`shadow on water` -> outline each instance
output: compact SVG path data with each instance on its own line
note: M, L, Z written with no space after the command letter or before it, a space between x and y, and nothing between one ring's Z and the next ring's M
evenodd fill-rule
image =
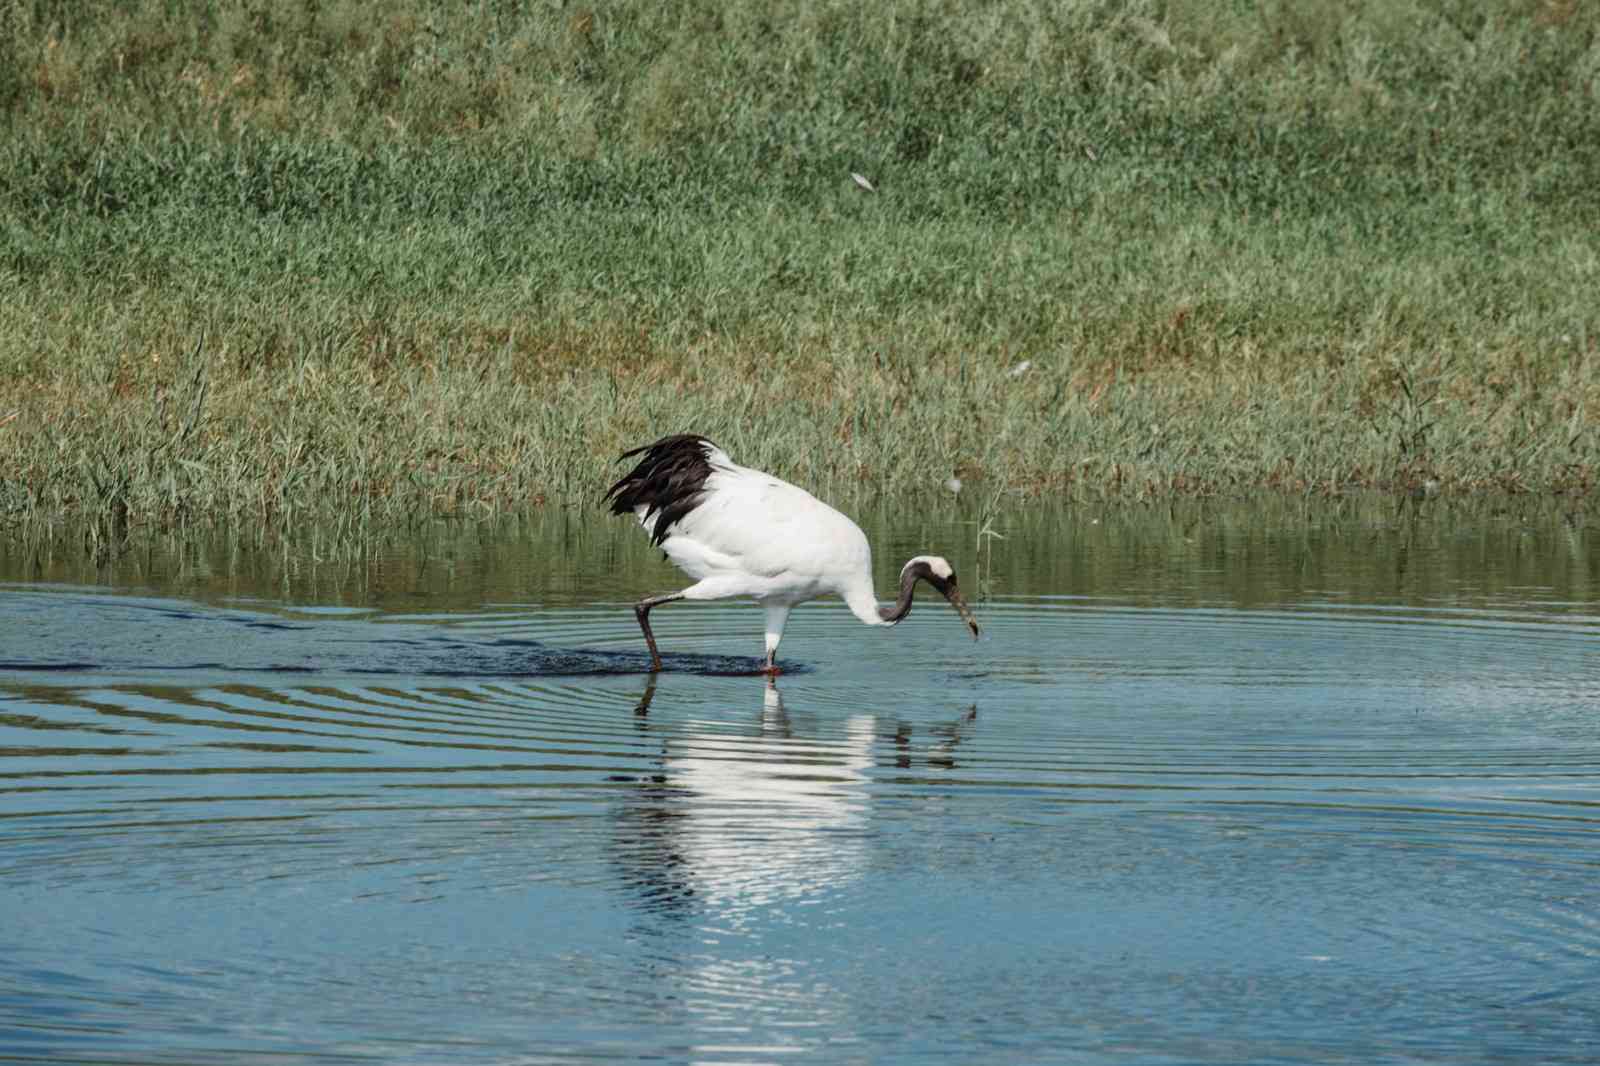
M566 677L650 674L648 652L566 647L517 637L472 638L425 624L385 624L324 617L299 621L266 614L134 597L108 597L101 593L47 592L0 587L0 629L29 634L26 642L13 642L0 657L0 673L94 673L169 675L190 672L310 675L321 674L456 678ZM685 652L665 652L661 672L709 676L763 676L761 658ZM806 673L804 663L785 664L785 673Z

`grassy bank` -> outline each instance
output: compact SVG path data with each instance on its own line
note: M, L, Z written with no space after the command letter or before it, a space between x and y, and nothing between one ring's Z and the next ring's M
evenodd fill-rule
M538 501L596 494L622 447L687 427L822 493L936 491L953 474L977 490L1137 496L1260 489L1590 492L1600 471L1600 15L1572 4L1356 3L1010 3L967 14L940 4L620 4L589 10L516 5L181 5L133 0L115 4L10 4L0 42L0 514L16 522L92 513L110 522L294 521L316 512L350 524L515 511Z

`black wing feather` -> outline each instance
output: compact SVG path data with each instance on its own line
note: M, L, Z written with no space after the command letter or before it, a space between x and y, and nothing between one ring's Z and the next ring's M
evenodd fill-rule
M715 446L708 438L695 434L677 434L623 453L618 462L644 453L633 469L609 488L604 497L614 514L632 513L641 505L646 507L646 517L659 513L652 535L652 544L659 546L669 534L671 527L695 509L704 500L706 480L713 471L706 453Z

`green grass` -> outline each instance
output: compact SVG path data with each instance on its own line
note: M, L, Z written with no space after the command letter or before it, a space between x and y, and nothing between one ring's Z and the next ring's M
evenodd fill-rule
M621 448L686 428L710 433L734 454L829 494L932 492L954 474L977 490L1084 496L1380 489L1591 493L1599 473L1600 15L1571 3L1007 3L968 13L944 3L699 5L622 3L592 10L516 4L174 4L144 0L86 5L12 1L0 20L0 514L14 523L97 515L108 527L222 521L291 525L316 514L344 528L449 515L487 517L599 492Z

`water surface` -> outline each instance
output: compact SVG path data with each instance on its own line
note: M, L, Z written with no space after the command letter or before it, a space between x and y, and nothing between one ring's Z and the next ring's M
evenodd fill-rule
M549 514L514 527L445 530L342 549L156 538L98 569L68 546L7 550L0 572L0 1058L95 1062L969 1061L1180 1062L1591 1062L1600 1025L1600 551L1581 513L1285 506L1010 513L980 556L972 516L955 511L913 523L868 513L885 590L905 555L943 549L981 600L979 643L936 601L890 632L863 628L836 602L798 610L782 649L791 670L773 686L749 673L761 648L760 610L746 604L667 605L653 615L669 670L652 682L628 602L678 582L635 532L580 514Z

